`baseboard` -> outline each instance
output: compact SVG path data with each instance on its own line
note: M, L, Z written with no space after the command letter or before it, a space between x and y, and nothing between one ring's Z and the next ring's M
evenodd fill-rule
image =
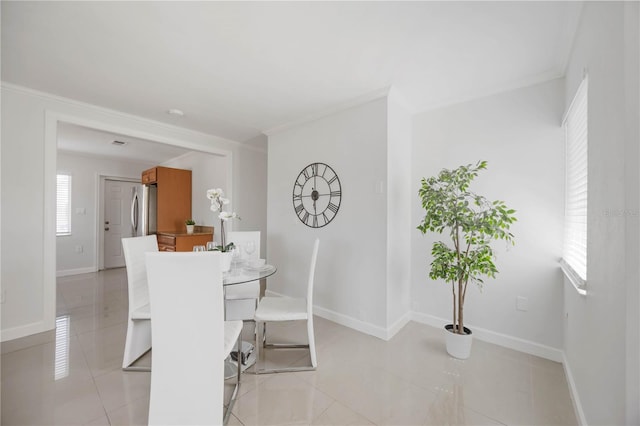
M361 332L387 341L389 333L387 329L357 319L331 310L314 305L314 314L326 319L337 323Z
M379 338L383 340L389 340L411 320L438 328L442 328L452 321L430 315L416 312L408 312L387 329L383 328L343 314L318 306L314 304L314 314L321 317L353 329ZM526 340L470 325L476 339L515 350L558 362L563 362L563 354L562 350ZM288 297L267 289L266 294L274 296Z
M547 359L558 362L563 362L563 354L562 350L526 340L466 324L472 330L475 337L479 340L494 344ZM413 312L412 319L417 322L440 328L452 321L430 315L421 313Z
M565 373L566 378L569 386L570 393L577 419L580 425L587 426L586 418L582 407L577 389L569 363L564 352L562 354L563 361L562 361Z
M387 336L385 340L389 340L402 329L405 325L411 321L412 317L412 311L407 312L399 319L387 329Z
M56 277L62 277L83 274L97 272L97 269L94 267L86 267L84 268L78 268L74 269L62 270L56 272Z
M314 305L313 310L313 314L336 323L384 340L388 340L389 330L383 328L357 319L319 306ZM289 297L266 289L265 294L267 295L281 297Z
M51 330L51 328L47 328L44 321L41 321L25 325L12 328L4 329L0 331L0 342L4 342L16 339L33 335L47 331Z

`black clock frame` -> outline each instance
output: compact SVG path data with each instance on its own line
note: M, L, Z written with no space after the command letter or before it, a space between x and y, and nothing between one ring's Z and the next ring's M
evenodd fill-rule
M329 224L337 215L341 204L342 192L342 187L338 175L332 167L325 163L318 162L314 162L303 168L296 178L294 184L292 194L292 200L294 211L299 220L308 227L316 229L321 228ZM310 195L302 195L302 191L306 182L314 177L323 179L327 184L330 190L329 194L321 194L314 188ZM316 214L312 213L306 209L302 200L303 197L310 197L314 202L322 196L329 196L330 200L326 207L320 213L316 212ZM328 181L324 176L328 169L333 173L333 177ZM334 213L329 220L324 212L328 210ZM333 192L332 184L337 180L337 190ZM331 202L332 197L337 197L338 201L337 205ZM324 217L324 223L320 225L318 219L319 216ZM325 167L322 175L318 174L321 166ZM296 194L296 186L300 186L300 194ZM302 176L305 182L302 185L298 182ZM311 223L307 223L308 218L312 218Z

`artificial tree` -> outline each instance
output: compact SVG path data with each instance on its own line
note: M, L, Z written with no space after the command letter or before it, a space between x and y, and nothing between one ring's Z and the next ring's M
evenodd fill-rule
M513 244L514 236L509 231L511 224L516 221L515 210L508 208L503 201L498 200L491 202L484 197L469 191L469 186L480 170L486 169L487 161L480 161L474 165L470 164L451 170L444 169L436 176L421 180L421 187L419 193L426 214L422 222L417 228L425 235L428 231L441 234L447 230L454 248L441 241L435 242L431 251L433 258L429 275L431 279L441 279L451 284L453 299L453 333L466 334L464 326L464 305L468 283L474 281L482 290L483 276L494 278L498 271L494 262L495 256L490 243L494 240L504 240Z

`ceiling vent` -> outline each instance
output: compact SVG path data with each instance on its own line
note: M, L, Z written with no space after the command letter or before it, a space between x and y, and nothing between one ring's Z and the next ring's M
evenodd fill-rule
M112 145L119 146L123 146L127 144L127 142L120 141L116 140L115 139L112 143Z

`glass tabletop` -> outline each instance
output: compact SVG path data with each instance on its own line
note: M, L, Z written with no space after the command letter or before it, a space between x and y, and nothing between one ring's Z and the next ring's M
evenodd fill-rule
M253 269L255 268L250 268L243 265L233 265L230 271L223 273L223 285L225 286L239 284L266 278L274 274L278 269L273 265L264 265L264 267Z

